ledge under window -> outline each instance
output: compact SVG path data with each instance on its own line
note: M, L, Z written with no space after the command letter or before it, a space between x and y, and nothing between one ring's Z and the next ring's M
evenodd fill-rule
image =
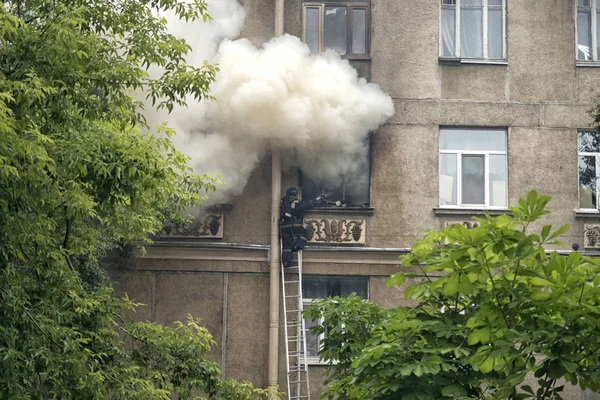
M576 61L576 67L593 68L600 68L600 61Z
M341 207L329 206L331 207L314 207L305 211L304 213L305 215L318 214L332 214L355 215L359 215L370 216L374 215L374 207L351 206Z
M438 207L433 209L435 214L439 216L479 216L483 217L486 213L492 216L496 216L506 214L511 214L511 211L507 209L484 209L462 208L446 208Z
M449 57L439 57L438 59L440 64L445 65L454 65L471 64L494 65L504 65L504 66L508 65L507 60L487 59L472 59Z
M587 220L600 221L600 210L594 209L576 209L575 212L575 219L578 220Z

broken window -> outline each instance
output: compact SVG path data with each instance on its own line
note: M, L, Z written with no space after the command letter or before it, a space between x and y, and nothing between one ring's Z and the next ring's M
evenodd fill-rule
M314 206L317 207L368 207L370 202L369 198L370 192L370 149L368 145L362 149L363 153L357 154L351 162L347 165L339 167L339 173L325 177L320 177L317 168L313 171L300 170L299 179L302 192L302 198L311 201L316 200Z
M369 0L353 0L339 1L317 0L305 0L303 4L304 19L304 27L303 31L304 41L309 47L312 53L318 53L331 48L342 55L368 56L369 32Z

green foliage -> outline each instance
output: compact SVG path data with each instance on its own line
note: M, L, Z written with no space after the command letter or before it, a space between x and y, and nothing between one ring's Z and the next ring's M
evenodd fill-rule
M103 279L100 262L109 250L120 250L134 241L149 242L149 236L158 233L167 220L184 221L189 207L199 203L218 181L206 176L195 176L187 165L188 159L174 148L168 138L174 132L163 126L160 137L150 134L140 113L142 104L132 94L147 96L159 107L170 109L188 96L197 99L209 97L208 90L217 68L207 64L198 68L186 65L185 58L190 46L166 31L166 20L156 13L169 10L183 20L208 19L204 0L143 0L16 0L4 2L0 12L0 397L14 399L143 399L196 398L202 394L219 399L251 399L265 395L248 384L222 379L218 366L204 357L213 341L194 319L172 328L147 323L127 324L119 316L133 307L131 301L115 299ZM153 80L146 70L150 67L166 72Z
M420 302L416 308L399 308L386 312L372 305L364 305L357 311L361 317L332 314L336 304L323 300L307 312L313 318L325 317L325 321L319 330L339 328L348 332L346 336L329 337L321 353L327 361L347 342L352 342L355 348L341 364L331 363L332 376L336 381L326 394L327 398L363 399L560 399L564 384L561 380L600 392L600 336L597 331L600 312L600 262L575 252L563 255L545 250L543 246L561 244L555 240L569 228L565 225L553 231L551 226L544 226L539 234L527 233L528 225L548 213L544 208L551 198L532 192L511 209L512 214L478 219L481 226L468 230L460 224L427 234L403 260L403 267L421 270L416 274L399 273L390 278L389 285L402 284L407 276L422 279L405 288L405 297ZM523 384L527 374L533 375L537 381L535 389ZM344 299L337 299L340 308L346 307Z

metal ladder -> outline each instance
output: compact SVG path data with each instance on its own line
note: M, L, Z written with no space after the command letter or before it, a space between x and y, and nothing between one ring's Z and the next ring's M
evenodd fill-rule
M303 305L302 290L302 251L298 251L296 258L290 267L284 268L281 261L281 271L285 334L286 365L287 371L287 386L288 400L310 400L308 370L308 366L306 354L306 340L304 319L302 316Z

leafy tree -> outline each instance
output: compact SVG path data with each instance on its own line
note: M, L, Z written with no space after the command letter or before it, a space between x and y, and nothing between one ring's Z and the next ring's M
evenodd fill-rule
M330 378L333 382L325 396L329 398L362 399L560 399L565 382L600 392L600 261L572 252L567 255L546 251L543 246L560 245L555 239L567 230L565 225L553 232L551 226L544 226L539 234L528 233L529 225L547 213L545 206L551 198L532 192L511 209L512 214L478 219L480 226L468 230L460 224L429 233L415 244L410 254L403 258L403 267L416 271L423 278L405 289L405 297L419 302L415 308L402 307L387 311L354 298L319 301L308 309L307 316L313 318L325 317L325 322L316 328L318 332L330 331L320 355L331 364ZM388 286L402 285L409 274L400 271L388 280ZM538 384L532 387L524 382L527 375L534 377Z
M119 316L134 306L130 301L116 299L104 281L99 263L109 250L117 250L134 241L149 242L148 236L157 233L167 220L183 221L188 208L202 200L204 192L212 190L217 182L210 177L193 175L184 156L175 149L168 138L173 132L162 126L160 137L149 133L141 113L142 104L132 94L147 96L159 107L170 109L187 97L206 98L216 72L215 66L191 67L184 62L190 46L169 34L160 12L170 11L184 20L208 19L204 0L16 0L3 2L0 12L0 398L7 399L148 399L189 398L203 393L212 398L245 399L261 397L264 393L248 384L222 379L218 366L204 358L212 343L211 336L192 319L171 328L148 323L126 324ZM154 80L146 71L151 67L165 72Z

